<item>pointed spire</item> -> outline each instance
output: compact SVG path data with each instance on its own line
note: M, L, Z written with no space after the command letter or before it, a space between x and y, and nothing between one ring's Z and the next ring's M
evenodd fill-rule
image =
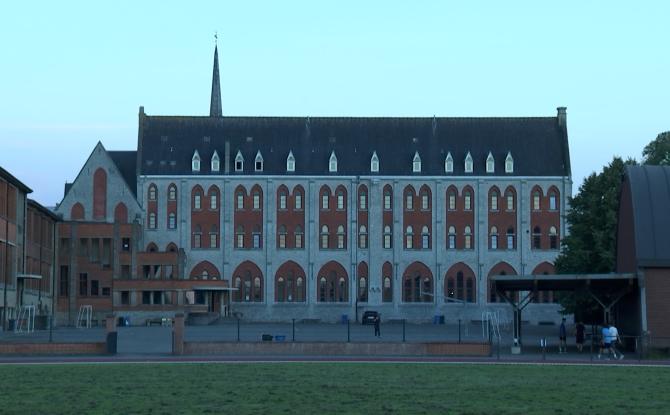
M210 117L222 117L221 89L220 88L219 66L218 63L218 45L215 45L214 60L213 68L212 87L211 94L210 113ZM215 35L215 39L217 39L217 35Z

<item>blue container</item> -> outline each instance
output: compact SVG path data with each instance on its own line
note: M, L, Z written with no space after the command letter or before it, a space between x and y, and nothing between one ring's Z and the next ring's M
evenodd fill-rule
M285 335L275 335L274 338L275 341L278 342L284 342L285 340Z

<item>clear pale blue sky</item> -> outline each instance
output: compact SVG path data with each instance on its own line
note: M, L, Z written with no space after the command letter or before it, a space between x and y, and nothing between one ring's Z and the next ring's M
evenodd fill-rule
M670 2L666 1L384 1L294 1L130 2L5 2L0 17L0 164L35 190L32 197L50 207L61 200L64 181L72 181L99 139L110 150L136 149L138 107L143 104L148 115L208 115L214 31L218 31L224 115L378 116L554 116L557 106L568 106L568 124L575 191L584 177L610 161L613 155L640 158L643 146L670 127Z

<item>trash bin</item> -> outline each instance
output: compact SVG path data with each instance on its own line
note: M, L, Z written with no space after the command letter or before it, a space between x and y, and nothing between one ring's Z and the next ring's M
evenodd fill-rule
M14 331L15 329L15 324L16 320L14 319L8 319L8 331Z
M107 334L106 341L106 349L108 354L116 354L117 352L117 343L118 335L116 331L112 332L108 332Z
M347 324L348 320L348 315L346 314L342 314L341 317L341 323L343 324Z

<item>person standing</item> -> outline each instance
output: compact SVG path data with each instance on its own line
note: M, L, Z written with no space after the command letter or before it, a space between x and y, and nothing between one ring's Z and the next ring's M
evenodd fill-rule
M567 318L563 318L561 324L559 328L559 353L567 353L567 333L565 323Z
M601 331L601 347L599 351L598 358L600 359L603 354L607 354L608 355L607 359L609 360L609 354L611 353L610 330L609 331L610 325L608 324L604 324Z
M579 320L575 328L575 335L577 348L578 352L582 353L585 336L585 328L584 324L580 321Z
M379 314L375 317L374 322L374 331L375 337L381 337L380 332L380 316Z

